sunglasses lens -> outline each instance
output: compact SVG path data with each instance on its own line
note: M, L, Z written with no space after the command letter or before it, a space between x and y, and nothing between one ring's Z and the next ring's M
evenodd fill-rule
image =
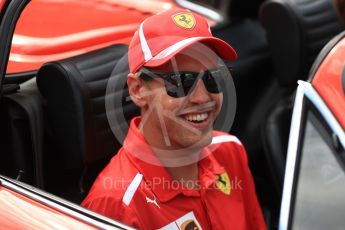
M165 87L168 95L172 97L178 98L187 96L189 92L193 90L196 84L196 80L201 78L198 76L202 73L190 72L178 72L174 73L159 74L157 73L153 74L153 78L159 77L164 80ZM225 85L224 78L228 77L230 71L225 67L221 67L216 69L207 71L203 73L202 79L206 88L209 93L218 93L223 92L223 86Z
M208 92L213 93L219 93L220 91L219 85L216 78L212 75L208 73L204 78L204 80L203 78L204 84L205 86L208 91Z
M169 96L177 98L181 97L185 97L193 87L195 83L196 78L195 73L171 73L168 77L164 79L166 89Z
M169 96L177 98L181 93L181 84L178 76L174 74L171 74L166 77L162 79L164 79L165 86L167 93Z
M227 69L219 68L219 69L208 71L205 75L203 79L206 89L211 93L218 93L223 92L223 87L225 84L224 79L229 73Z
M188 94L195 84L195 82L197 78L196 74L194 73L184 73L182 77L181 78L182 82L183 90L186 96L187 94L188 96Z

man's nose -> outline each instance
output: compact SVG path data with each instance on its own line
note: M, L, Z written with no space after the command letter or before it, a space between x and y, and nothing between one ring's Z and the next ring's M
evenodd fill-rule
M193 90L190 94L189 97L189 101L196 104L202 104L210 101L211 99L209 93L206 88L203 81L200 79L199 79L196 84L195 88Z

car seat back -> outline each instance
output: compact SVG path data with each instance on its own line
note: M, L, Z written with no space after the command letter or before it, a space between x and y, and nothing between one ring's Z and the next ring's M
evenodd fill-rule
M42 108L42 98L37 88L35 79L33 78L21 84L8 83L4 85L3 95L1 99L0 114L0 130L4 131L0 135L1 157L0 166L2 174L37 187L43 189L44 185L42 167L43 136L44 128L44 116Z
M108 82L111 76L116 77L117 81L125 79L128 73L128 64L125 62L121 73L113 73L120 60L126 60L127 46L123 45L114 45L96 51L59 61L47 63L40 68L37 75L37 83L40 91L45 99L45 105L48 125L45 158L45 179L48 185L46 189L54 193L75 201L81 200L100 171L121 146L121 142L117 141L108 122L107 114L123 113L123 108L112 108L120 111L107 111L105 103L109 98L122 100L122 87L119 96L117 92L106 93ZM70 188L69 190L60 190L62 184ZM127 123L121 126L126 127Z
M342 31L344 27L339 18L332 0L268 0L261 6L260 13L260 20L265 28L268 41L272 56L273 63L277 77L281 86L287 88L294 90L297 84L297 80L301 79L305 80L309 70L315 58L323 46L336 34Z

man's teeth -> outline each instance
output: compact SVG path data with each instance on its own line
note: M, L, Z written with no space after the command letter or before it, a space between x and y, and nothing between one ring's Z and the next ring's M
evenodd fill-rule
M208 116L208 113L202 113L200 114L186 115L186 120L191 121L195 122L194 121L200 122L206 120Z

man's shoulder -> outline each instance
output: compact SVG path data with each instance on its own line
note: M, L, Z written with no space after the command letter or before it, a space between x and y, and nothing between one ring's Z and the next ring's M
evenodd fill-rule
M243 145L239 139L235 136L224 132L218 131L213 131L213 136L211 144L209 147L213 153L217 160L225 162L235 162L242 161L247 159L246 151Z
M228 133L227 133L220 131L213 131L212 135L212 140L211 145L232 145L237 146L242 148L243 146L243 145L239 139L235 136Z
M102 171L98 176L93 185L90 192L99 195L103 197L107 197L108 195L112 197L117 197L122 199L122 197L129 186L139 171L134 167L126 156L124 152L120 150L117 155L114 156L108 164Z

